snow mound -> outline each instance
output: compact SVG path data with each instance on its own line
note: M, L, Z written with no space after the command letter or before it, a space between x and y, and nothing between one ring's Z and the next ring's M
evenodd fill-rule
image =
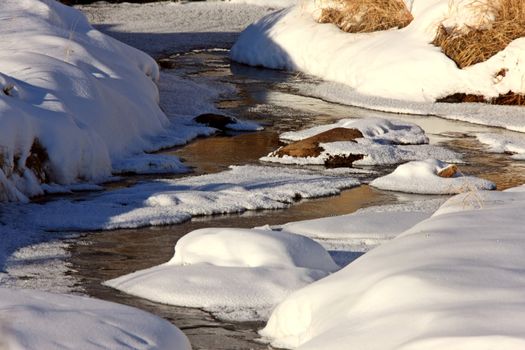
M19 200L42 193L40 182L69 184L81 181L99 181L111 175L112 162L133 153L152 148L152 138L168 126L168 120L158 105L159 98L156 83L159 77L158 66L152 58L93 29L82 13L53 0L7 0L0 3L0 12L4 18L0 31L0 45L3 49L0 55L0 165L0 181L3 188L0 200Z
M457 93L481 95L488 99L510 92L523 93L523 67L519 64L525 57L525 37L515 40L503 50L485 62L460 70L456 64L431 43L444 20L446 25L468 25L474 21L479 27L484 20L471 11L470 1L429 0L406 1L414 19L406 28L362 34L351 34L340 31L334 24L320 24L315 21L321 11L322 1L306 0L293 7L269 15L247 27L231 50L232 60L251 65L278 69L297 70L320 77L325 80L341 83L352 88L359 96L378 97L394 100L417 102L434 102L438 99ZM498 75L502 68L509 69L501 80Z
M257 267L262 266L287 266L308 268L334 272L338 268L323 248L313 241L305 237L281 232L254 230L232 229L201 229L188 234L179 240L175 248L175 255L169 264L178 265L188 265L202 263L207 263L219 266Z
M303 170L257 166L233 166L230 170L213 174L177 179L167 179L140 183L132 187L107 192L81 201L71 200L60 200L40 205L30 205L19 210L26 211L33 225L52 230L87 230L129 228L154 225L177 224L188 220L195 216L234 213L239 213L249 210L286 208L301 198L313 198L338 194L344 189L360 185L359 180L346 176L331 176Z
M363 119L342 119L332 124L322 125L303 130L286 132L278 136L285 141L298 141L321 133L330 130L338 128L353 128L358 130L362 133L364 138L370 139L380 143L405 144L403 145L414 144L425 144L429 142L428 138L425 134L424 130L415 124L397 120L390 120L378 118L367 118Z
M525 209L524 187L513 191L482 193L483 205L469 204L468 195L459 195L449 200L430 218L390 241L364 255L345 268L292 294L274 310L266 327L261 333L276 346L305 350L310 349L347 350L350 343L356 349L398 350L403 349L456 349L469 350L502 349L515 350L525 347L525 325L515 321L525 317L525 280L523 276L525 248L522 221L522 214Z
M191 232L177 242L174 258L163 265L140 271L105 282L108 285L131 294L158 302L183 306L204 308L223 318L239 320L249 320L266 319L274 306L292 292L339 269L328 253L317 243L306 237L282 232L258 230L225 228L217 229L209 228Z
M374 180L370 184L371 186L385 190L424 194L454 194L479 190L492 190L496 189L496 185L490 181L470 176L464 176L460 173L456 172L450 177L442 177L438 175L439 172L451 166L452 165L433 159L429 159L422 161L414 161L401 165L392 173Z
M190 350L191 346L183 333L168 322L155 316L140 310L118 304L77 296L55 294L26 290L17 290L0 288L0 317L2 321L5 334L1 334L0 345L4 345L6 338L10 349L108 349L163 349Z

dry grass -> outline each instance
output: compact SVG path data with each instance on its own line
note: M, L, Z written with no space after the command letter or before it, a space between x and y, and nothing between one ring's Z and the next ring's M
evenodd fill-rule
M319 20L320 23L334 23L343 31L351 33L359 33L372 32L396 28L404 28L414 19L402 0L336 0L336 6L323 8Z
M434 45L441 47L442 51L450 58L455 61L459 68L464 68L487 60L507 47L510 42L521 37L525 36L525 0L490 0L483 2L472 0L471 6L475 6L478 13L492 14L494 19L487 26L463 28L446 28L441 25L433 42Z
M454 94L441 98L437 99L436 102L449 103L485 103L497 105L506 105L525 106L525 95L512 92L507 93L494 98L485 98L484 96L478 95L459 93Z
M42 145L38 139L35 139L31 147L29 156L27 158L25 164L27 168L31 170L40 181L42 183L46 183L48 179L46 168L46 163L48 162L49 158L47 151Z

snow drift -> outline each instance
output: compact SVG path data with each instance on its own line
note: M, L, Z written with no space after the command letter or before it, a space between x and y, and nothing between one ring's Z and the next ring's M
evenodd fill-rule
M503 349L508 350L525 348L525 326L519 320L525 316L525 280L523 276L525 247L522 222L522 216L525 209L525 186L503 192L481 192L481 207L466 194L451 198L429 219L418 224L394 239L364 255L342 270L294 293L276 308L262 334L278 346L302 349L348 349L349 343L355 349L457 349L466 350Z

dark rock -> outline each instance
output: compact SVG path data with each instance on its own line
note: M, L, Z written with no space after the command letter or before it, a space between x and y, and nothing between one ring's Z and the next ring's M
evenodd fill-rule
M222 115L215 114L211 113L207 113L198 116L193 120L201 124L202 124L224 131L228 129L226 126L229 124L234 124L237 122L234 118Z
M351 154L349 155L338 155L332 156L331 154L327 160L326 159L324 164L326 168L352 167L354 161L360 160L364 158L364 155L358 154Z

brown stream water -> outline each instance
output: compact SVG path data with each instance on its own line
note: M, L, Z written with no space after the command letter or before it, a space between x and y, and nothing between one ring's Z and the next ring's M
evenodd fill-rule
M463 154L466 162L461 168L464 173L484 177L497 183L499 190L525 182L525 163L514 161L507 155L488 154L471 134L479 131L505 132L500 130L437 118L387 114L334 104L298 94L297 87L305 83L316 83L310 78L281 72L231 65L225 52L200 52L173 56L174 69L172 73L192 77L207 78L235 85L238 93L217 103L228 113L243 118L257 121L267 126L264 131L249 134L223 135L197 140L182 148L165 151L183 158L198 174L222 171L235 164L257 164L259 158L273 150L279 145L278 134L283 131L299 129L320 123L326 123L345 117L377 116L407 120L418 124L429 133L431 143L442 144ZM164 305L133 297L101 285L103 281L141 269L164 263L172 257L174 245L180 237L193 230L204 227L253 227L267 224L276 225L294 221L350 213L360 208L376 205L409 201L419 197L379 191L364 185L347 191L338 196L300 202L286 210L248 212L241 215L230 215L196 218L181 225L88 233L71 241L70 252L71 275L78 281L79 287L91 296L137 307L151 312L171 321L186 333L195 349L268 349L267 345L255 342L256 331L262 323L234 323L217 320L205 311ZM361 254L350 252L341 263L347 263ZM391 169L375 169L382 173Z

